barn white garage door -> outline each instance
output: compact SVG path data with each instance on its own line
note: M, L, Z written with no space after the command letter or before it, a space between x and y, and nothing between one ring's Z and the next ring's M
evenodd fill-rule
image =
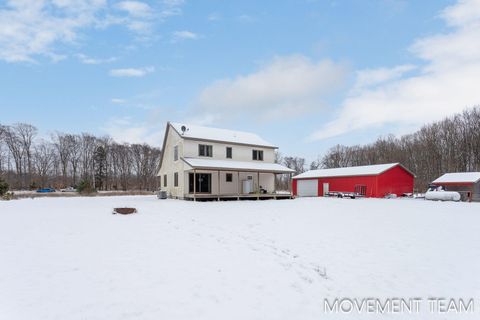
M318 196L318 180L314 179L316 180L298 180L297 183L297 195L300 197L309 197Z

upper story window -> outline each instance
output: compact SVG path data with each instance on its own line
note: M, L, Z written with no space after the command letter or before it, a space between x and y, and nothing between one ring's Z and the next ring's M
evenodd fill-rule
M174 161L178 161L179 157L178 149L178 145L177 145L175 146L174 147Z
M263 150L253 150L252 153L252 159L255 160L263 161Z
M213 149L212 145L206 145L200 144L199 147L199 156L212 157L213 155Z
M226 158L231 159L232 159L232 147L226 147Z

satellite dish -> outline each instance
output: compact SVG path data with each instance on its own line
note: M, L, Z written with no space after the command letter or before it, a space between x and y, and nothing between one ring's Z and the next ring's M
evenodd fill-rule
M187 129L185 125L182 125L181 130L182 130L182 134L184 134Z

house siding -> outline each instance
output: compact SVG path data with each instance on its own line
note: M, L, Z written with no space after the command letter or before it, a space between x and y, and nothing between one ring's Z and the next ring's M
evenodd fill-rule
M275 160L275 154L274 149L270 148L266 148L251 146L232 144L215 142L201 141L197 140L185 139L183 142L184 149L183 150L183 157L191 157L195 158L199 157L198 150L198 146L201 144L212 145L213 149L213 157L200 157L203 158L207 158L223 160L246 161L252 161L252 150L262 150L264 154L264 158L263 162L269 163L273 163ZM226 148L227 146L232 148L232 159L226 157Z
M185 185L181 183L185 179L184 174L184 163L181 159L181 155L183 154L184 145L184 141L178 134L175 130L169 129L167 134L166 143L163 151L163 155L162 166L159 172L160 178L162 179L161 184L161 190L166 191L169 197L178 198L182 198L184 193L184 187ZM176 161L174 161L174 147L178 144L178 149L179 159ZM179 183L178 187L174 187L174 172L178 172L178 177ZM163 177L165 175L167 175L167 187L164 186Z

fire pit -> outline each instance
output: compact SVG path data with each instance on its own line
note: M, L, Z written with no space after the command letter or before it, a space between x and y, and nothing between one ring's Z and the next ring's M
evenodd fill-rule
M119 214L126 215L130 214L137 213L137 209L135 208L129 208L125 207L123 208L114 208L113 213L114 214Z

